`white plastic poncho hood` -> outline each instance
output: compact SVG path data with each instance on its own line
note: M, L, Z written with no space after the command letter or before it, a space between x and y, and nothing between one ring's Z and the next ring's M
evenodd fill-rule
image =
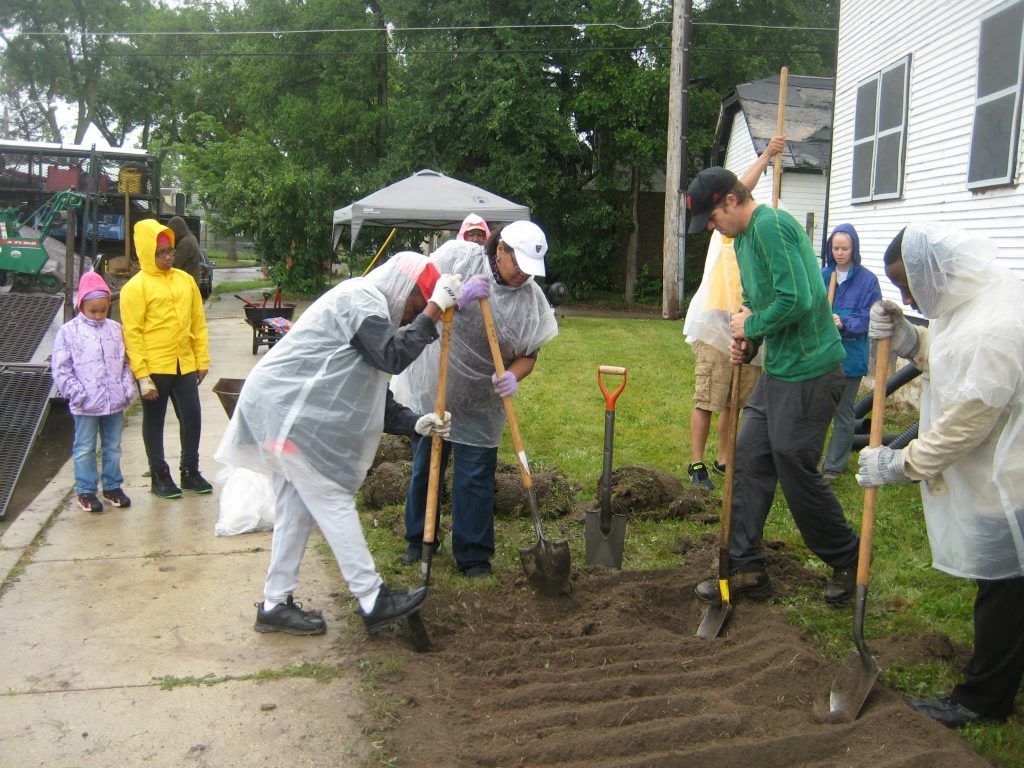
M716 229L712 234L706 258L702 280L688 306L683 328L686 341L692 345L696 341L702 341L714 347L724 354L728 355L732 337L730 322L732 314L738 312L742 305L742 286L732 238L723 237ZM761 345L751 364L763 365L764 345Z
M272 348L247 377L228 428L215 457L219 462L267 473L280 472L286 475L313 469L333 483L353 493L357 492L371 463L383 429L388 374L369 365L349 342L366 318L373 315L386 318L397 328L407 299L427 261L421 254L407 252L398 254L365 277L349 279L326 293L305 311L282 340Z
M498 447L506 423L502 400L494 393L491 376L495 371L479 304L474 302L454 313L445 407L453 414L451 441L478 447ZM465 241L452 240L445 243L431 255L430 260L441 273L461 273L464 279L480 274L488 275L491 282L490 304L504 364L508 365L513 359L536 352L558 332L554 313L538 285L531 279L518 288L499 285L495 282L486 254L481 246ZM438 376L440 345L434 344L427 348L392 384L396 399L420 413L434 410Z
M921 312L930 319L929 369L921 407L921 433L925 433L950 405L976 400L1002 412L988 438L941 473L943 482L934 493L923 483L921 487L934 567L960 577L1000 579L1024 575L1024 375L1020 366L1024 356L1024 283L996 261L997 246L990 240L950 227L916 224L906 227L901 249L909 287Z

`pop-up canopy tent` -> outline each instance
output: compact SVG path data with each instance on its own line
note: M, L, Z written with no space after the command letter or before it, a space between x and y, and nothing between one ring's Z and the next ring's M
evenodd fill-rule
M490 224L503 224L513 221L530 219L529 209L481 188L458 180L427 168L334 212L333 221L333 243L336 248L344 226L351 226L350 245L354 243L362 226L427 228L458 230L464 218L470 213L477 213Z

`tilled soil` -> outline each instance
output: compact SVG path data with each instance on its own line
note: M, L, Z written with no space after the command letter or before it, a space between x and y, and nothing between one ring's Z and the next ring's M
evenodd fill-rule
M402 628L367 645L380 662L402 654L401 671L383 681L380 695L397 704L385 733L388 751L403 766L557 766L561 768L794 767L875 767L990 766L959 735L913 712L901 696L876 684L857 720L846 725L827 722L827 697L837 670L786 620L783 606L739 600L722 637L707 642L694 636L705 609L692 594L695 582L704 576L713 550L705 543L693 542L683 568L636 572L583 567L575 572L571 596L547 598L534 594L520 573L505 574L496 592L432 592L422 614L433 641L431 653L411 654ZM891 638L870 646L881 667L895 661L958 657L964 653L942 636L903 641ZM772 553L768 567L777 595L791 592L798 583L824 583L785 555Z

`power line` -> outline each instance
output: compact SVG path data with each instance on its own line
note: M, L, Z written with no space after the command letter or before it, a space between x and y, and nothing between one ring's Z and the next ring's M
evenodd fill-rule
M379 33L396 34L415 32L442 32L518 30L571 29L582 32L592 27L597 28L609 27L627 31L648 31L657 26L671 26L671 21L655 20L643 25L628 25L617 22L585 22L538 24L476 25L424 27L398 27L389 25L384 27L327 28L278 30L192 30L170 31L149 30L141 31L103 31L91 32L85 29L80 33L64 31L39 31L15 32L15 36L32 37L69 37L79 35L83 37L193 37L282 36L316 34ZM707 21L692 21L692 26L706 26L783 31L836 32L836 28L788 25L768 25Z

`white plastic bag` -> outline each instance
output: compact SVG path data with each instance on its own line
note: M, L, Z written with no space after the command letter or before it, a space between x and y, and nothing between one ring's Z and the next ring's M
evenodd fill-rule
M245 468L228 466L222 469L216 476L220 490L220 509L219 518L215 526L215 534L219 536L228 536L251 532L273 530L276 499L269 478L265 475Z

